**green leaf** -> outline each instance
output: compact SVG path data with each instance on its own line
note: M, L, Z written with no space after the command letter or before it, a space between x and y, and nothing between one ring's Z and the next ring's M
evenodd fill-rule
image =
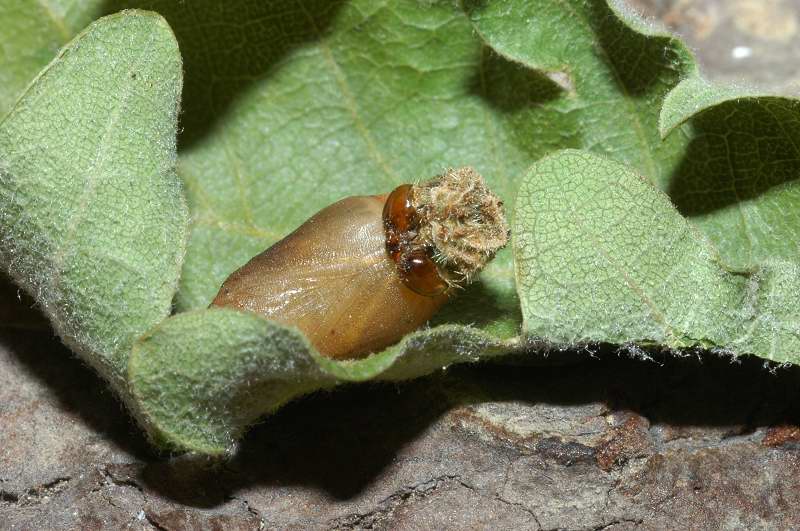
M244 430L264 414L273 411L291 399L309 392L332 387L340 383L372 379L399 380L425 375L454 363L473 362L479 358L507 352L515 345L497 341L476 330L460 327L444 326L432 331L412 334L399 344L382 353L363 360L339 362L322 357L313 350L301 334L252 314L217 308L182 313L167 319L133 346L128 375L132 392L136 400L136 412L155 444L173 449L216 455L229 452Z
M169 314L183 257L187 224L187 211L175 170L176 123L181 85L181 62L175 38L164 20L154 13L128 12L98 20L69 44L32 84L0 125L0 261L19 284L33 294L61 337L120 389L133 340Z
M574 151L564 151L548 157L531 167L517 198L514 247L526 334L570 345L591 342L664 346L677 349L693 347L722 350L736 354L754 354L778 362L800 363L800 311L795 298L800 289L800 268L796 263L772 260L751 271L735 271L726 266L708 240L679 214L668 198L630 168L608 159Z
M690 140L682 161L666 190L680 211L712 239L727 262L736 267L749 268L774 258L800 263L800 100L760 95L752 90L715 86L697 76L681 82L665 99L660 120L661 135L684 136Z
M466 0L467 11L479 35L496 53L529 69L550 73L567 87L568 92L558 107L560 114L547 128L557 130L563 139L550 150L571 147L606 155L635 167L660 187L668 182L685 149L686 140L678 135L661 138L657 126L663 98L680 80L696 71L695 60L684 44L673 35L652 29L616 0L545 0L540 2Z
M49 63L61 47L71 40L84 27L100 14L101 0L53 0L41 1L19 0L4 0L0 5L0 68L0 119L8 112L25 88L41 69Z
M618 5L600 0L466 2L466 9L451 1L374 3L366 0L248 3L199 0L190 4L159 1L144 3L169 19L181 43L187 73L180 173L186 184L193 217L192 232L178 299L180 309L204 308L229 273L298 226L315 212L343 196L387 192L399 183L435 175L445 166L474 165L510 206L527 167L542 157L564 147L579 148L619 160L635 168L662 190L671 190L698 138L689 133L699 106L674 105L687 125L662 139L662 103L681 80L698 76L692 54L673 36L652 29ZM131 368L144 418L156 439L170 446L219 453L259 416L295 395L353 378L358 366L360 379L383 378L402 368L406 377L423 374L447 363L433 355L443 333L452 351L488 356L512 346L489 338L515 338L521 323L517 290L525 311L525 332L560 343L596 340L732 349L786 359L792 343L792 317L782 314L780 279L793 279L795 266L782 262L763 266L757 273L739 274L697 258L707 275L728 279L703 289L726 301L750 287L760 312L746 334L740 313L715 322L708 305L705 320L669 332L657 328L624 330L629 321L616 318L630 307L630 300L598 299L590 309L608 306L607 319L588 323L615 334L587 335L578 314L562 314L560 324L544 327L529 313L533 287L513 281L514 256L508 249L481 275L481 280L442 311L434 323L451 325L418 332L397 346L350 366L321 359L303 346L294 353L302 368L290 375L271 372L269 359L286 355L286 331L252 318L224 331L225 348L219 349L201 330L219 315L205 312L173 317L137 348ZM221 372L229 389L246 389L255 382L272 382L245 407L211 388L201 397L186 382L214 381ZM236 361L256 340L260 361L243 365ZM220 404L210 417L193 404ZM392 358L410 345L417 345L419 354ZM453 324L473 324L487 336L471 340L476 331ZM392 365L386 374L373 369L385 363ZM169 341L158 339L170 330Z
M564 143L559 147L579 147L631 165L657 186L668 193L681 212L709 236L729 263L739 267L753 267L771 257L797 262L800 258L800 104L796 99L763 96L751 89L711 85L700 76L693 58L678 39L651 29L617 2L610 2L614 15L608 14L605 2L594 0L543 3L507 1L477 2L470 13L478 31L497 52L528 67L567 75L574 89L575 106L569 111L579 117L581 139L579 145Z

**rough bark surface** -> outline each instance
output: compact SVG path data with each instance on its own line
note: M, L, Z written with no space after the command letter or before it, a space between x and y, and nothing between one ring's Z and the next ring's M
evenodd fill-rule
M111 393L54 338L48 326L9 282L0 280L0 528L5 529L574 529L660 529L667 528L790 529L800 527L800 368L766 370L760 361L703 357L636 359L611 351L574 353L569 364L554 364L555 355L535 366L489 365L459 368L405 385L361 385L309 397L283 409L249 434L235 459L225 463L196 462L154 455ZM752 30L753 10L760 7L761 16L795 20L785 31L796 31L800 5L791 1L705 0L631 0L683 32L718 78L745 76L775 84L797 79L796 64L789 60L798 40ZM735 46L750 46L754 65L774 60L781 66L759 69L730 55ZM715 13L714 25L698 13Z

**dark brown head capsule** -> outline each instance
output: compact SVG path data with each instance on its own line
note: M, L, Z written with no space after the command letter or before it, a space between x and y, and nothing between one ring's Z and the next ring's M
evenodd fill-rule
M416 244L419 234L419 218L412 203L411 194L413 186L408 183L400 186L390 193L386 201L383 212L383 218L386 235L386 245L388 253L396 265L401 279L406 286L418 294L433 297L444 293L449 286L442 277L432 257L434 251L425 243Z
M323 355L338 359L359 357L384 348L425 323L455 292L454 288L468 283L507 241L508 231L499 199L486 188L482 178L470 168L453 170L419 185L403 184L387 195L348 197L323 209L282 240L249 261L226 280L212 304L256 312L270 319L299 328Z

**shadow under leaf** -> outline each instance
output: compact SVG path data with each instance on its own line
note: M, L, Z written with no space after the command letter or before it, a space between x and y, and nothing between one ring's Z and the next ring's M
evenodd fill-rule
M462 436L447 430L432 437L431 432L449 424L441 419L458 409L488 402L571 408L600 403L605 411L630 411L647 418L650 424L676 434L697 429L715 430L731 436L744 435L763 427L800 424L800 368L781 369L773 374L756 358L744 358L733 364L730 359L710 355L684 358L660 357L657 363L620 356L610 348L574 364L530 367L487 364L471 367L462 366L431 377L399 385L350 386L333 393L319 393L286 406L248 434L234 460L220 467L204 467L188 462L153 462L142 469L140 479L160 494L193 506L212 507L223 503L236 491L265 487L289 495L294 487L309 487L341 501L353 499L368 491L378 478L386 475L411 446L418 452L457 451ZM550 456L554 451L549 437L531 447ZM594 463L596 448L582 447L588 464ZM455 447L445 451L440 445L451 445Z
M725 102L696 115L682 132L690 134L690 141L686 154L669 183L667 192L679 211L698 226L712 241L730 266L738 268L752 268L772 259L795 261L800 254L800 211L795 207L800 201L800 126L800 104L792 100L777 98L753 98Z
M677 37L669 35L649 35L632 29L610 9L608 0L592 0L587 3L591 14L587 18L596 36L598 52L607 63L620 84L626 97L647 97L654 87L669 78L679 79L680 73L687 66L684 61L693 61L681 45L676 45ZM626 6L620 6L621 10L630 9Z

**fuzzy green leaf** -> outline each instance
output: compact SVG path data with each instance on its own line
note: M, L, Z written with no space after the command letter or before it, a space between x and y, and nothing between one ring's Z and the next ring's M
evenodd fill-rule
M800 289L800 267L795 263L772 259L753 271L735 271L725 266L708 240L679 214L666 196L629 168L611 160L575 151L565 151L545 158L532 167L518 194L514 232L514 249L517 262L517 279L521 294L525 334L571 345L587 342L605 342L621 344L659 345L679 349L693 347L722 350L736 354L754 354L778 362L800 363L800 308L793 300Z
M575 147L612 157L634 167L665 191L679 175L694 137L675 133L662 138L659 123L664 98L685 78L697 76L694 59L678 39L649 27L617 5L602 0L465 2L465 9L451 1L374 3L363 0L266 3L244 10L234 2L220 4L201 0L190 5L167 2L148 3L168 17L181 41L187 67L186 115L180 172L187 185L193 217L192 234L178 300L182 309L204 308L228 274L323 207L344 196L385 192L399 183L433 175L446 166L471 164L484 174L494 190L511 206L527 166L560 147ZM482 281L462 294L438 316L435 323L470 323L495 336L509 338L519 333L518 290L523 302L530 296L528 285L513 285L513 254L507 250L481 276ZM730 321L710 328L715 340L693 336L694 328L675 338L638 333L604 337L680 346L700 345L774 354L776 349L724 333ZM267 401L234 422L203 419L169 444L200 449L180 440L213 440L218 451L257 416L278 406L266 393ZM176 419L193 418L192 394L173 385L168 391L180 408ZM566 317L574 328L550 328L545 340L584 339L575 314ZM469 340L471 330L451 328L452 348L473 351L482 343ZM293 385L296 393L321 386L315 372L300 371ZM400 358L409 375L425 373L438 363L421 372L426 355ZM416 343L434 345L441 329L433 328L412 335ZM199 43L230 41L230 27L239 27L239 46L209 47ZM382 364L400 346L358 363ZM140 366L138 379L157 378L159 369ZM764 287L794 266L788 265L764 276ZM249 374L243 381L270 380L269 370ZM177 337L161 356L166 363L179 344ZM330 375L340 364L317 359ZM178 425L166 415L152 425ZM151 409L160 401L151 397L141 403ZM199 331L182 332L188 344ZM276 345L264 345L264 353L276 352ZM598 326L623 328L611 320ZM776 306L778 298L767 298L763 304ZM364 369L362 380L378 374ZM225 368L220 361L209 373ZM693 124L693 112L683 118ZM497 346L489 341L487 353Z
M210 309L182 313L170 318L135 343L129 366L129 379L132 393L136 400L136 412L155 444L174 449L213 455L227 453L246 428L267 412L271 412L293 398L312 391L333 387L339 383L374 379L395 381L425 375L454 363L473 362L485 357L507 352L513 348L512 344L498 341L477 330L462 327L442 326L431 332L411 334L400 343L382 353L363 360L351 361L335 361L322 357L313 350L301 334L255 315L224 309Z
M37 78L0 125L0 261L18 283L34 295L62 338L121 389L131 344L140 335L168 315L177 284L186 239L187 211L175 170L176 124L181 83L181 63L176 41L165 21L154 13L126 12L99 20L71 42Z

